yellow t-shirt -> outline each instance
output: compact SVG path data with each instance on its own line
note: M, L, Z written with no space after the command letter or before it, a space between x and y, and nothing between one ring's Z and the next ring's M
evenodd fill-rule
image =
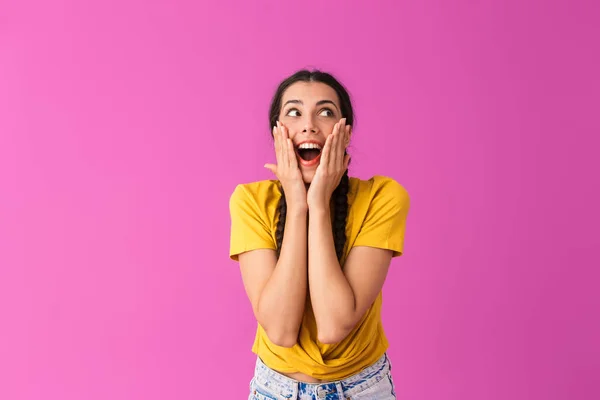
M270 368L286 373L300 372L318 379L334 381L345 378L376 362L385 352L389 346L381 321L382 292L356 326L344 340L335 344L323 344L318 341L316 320L308 296L303 319L300 329L297 343L291 348L280 347L271 342L262 327L258 325L252 350ZM368 180L349 177L348 201L349 205L346 229L346 245L341 263L342 267L353 246L368 246L393 250L393 257L402 255L406 220L409 207L409 196L405 188L390 177L375 176ZM280 197L279 182L274 179L237 185L230 199L231 230L230 245L230 259L237 261L240 253L258 249L276 249L275 231L278 217L277 208Z

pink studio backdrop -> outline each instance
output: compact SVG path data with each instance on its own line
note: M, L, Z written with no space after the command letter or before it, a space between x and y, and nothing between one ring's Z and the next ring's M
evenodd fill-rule
M377 173L397 178L412 194L405 256L395 260L385 287L384 317L399 399L600 399L599 248L599 118L598 2L590 1L428 1L330 2L234 1L14 1L0 5L0 400L246 399L255 358L250 351L255 325L236 264L228 260L229 230L228 198L237 183L272 178L262 165L273 159L267 121L267 105L278 81L300 67L318 67L336 74L351 90L357 111L351 174L365 179Z

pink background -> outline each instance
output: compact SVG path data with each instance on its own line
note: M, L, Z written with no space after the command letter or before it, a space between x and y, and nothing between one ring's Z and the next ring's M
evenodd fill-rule
M228 198L237 183L272 177L262 164L273 160L266 113L270 97L280 79L302 67L318 67L336 74L352 91L357 113L351 174L365 179L377 173L394 177L409 190L412 200L404 257L395 260L385 287L384 322L392 345L390 350L399 399L600 399L599 238L599 108L598 3L594 1L384 1L355 4L344 1L75 1L13 1L0 3L0 398L5 400L246 399L255 358L250 351L255 325L236 264L228 260L229 228Z

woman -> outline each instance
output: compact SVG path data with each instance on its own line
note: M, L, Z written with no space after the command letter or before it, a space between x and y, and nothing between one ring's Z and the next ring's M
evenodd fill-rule
M395 399L390 362L386 353L388 342L381 323L382 289L391 259L402 254L406 219L409 208L409 198L405 188L389 177L377 176L364 180L348 176L349 156L346 151L352 132L354 114L348 92L332 75L323 72L302 70L295 73L280 84L272 100L270 118L277 163L264 165L278 178L238 185L230 198L231 228L230 258L239 262L244 286L258 324L252 351L258 355L249 399Z

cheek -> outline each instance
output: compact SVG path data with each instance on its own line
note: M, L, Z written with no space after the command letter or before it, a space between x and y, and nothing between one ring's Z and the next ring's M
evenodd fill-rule
M327 137L333 133L333 131L335 124L338 121L330 121L321 128L323 129L321 129L325 136L326 137Z
M324 138L326 142L327 140L332 133L332 131L329 132L324 135Z
M288 129L290 133L290 136L293 136L295 132L301 131L303 128L300 122L296 119L288 117L283 116L279 121L283 123Z

